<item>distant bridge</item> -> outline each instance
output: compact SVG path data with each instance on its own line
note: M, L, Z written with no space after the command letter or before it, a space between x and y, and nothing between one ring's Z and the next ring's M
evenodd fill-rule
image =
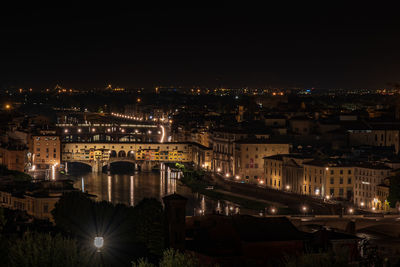
M115 162L129 162L134 164L144 170L150 170L155 166L161 163L192 162L197 166L201 166L205 168L211 167L211 156L212 150L195 143L182 143L178 142L174 143L144 143L132 142L128 143L114 142L101 142L97 143L89 142L62 143L62 162L78 162L90 166L93 172L99 172L105 166Z

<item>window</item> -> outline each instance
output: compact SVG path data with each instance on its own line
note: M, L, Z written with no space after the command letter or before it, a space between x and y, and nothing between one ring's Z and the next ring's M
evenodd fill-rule
M343 177L340 177L340 184L343 184Z
M53 150L54 154L56 152L56 148L54 148Z
M351 184L352 181L351 180L353 179L349 178L348 179L348 184Z
M343 174L343 170L340 170L340 174Z
M334 170L331 170L330 173L332 176L334 174Z
M40 150L40 148L37 148L37 152L41 151Z
M53 158L56 158L56 154L53 154Z
M351 170L348 170L348 174L351 174Z
M330 184L334 184L334 178L330 178Z
M44 212L44 213L48 213L48 206L46 203L43 208Z
M343 188L339 188L339 195L342 196L343 196L344 191Z
M334 188L331 188L330 191L330 195L334 195Z

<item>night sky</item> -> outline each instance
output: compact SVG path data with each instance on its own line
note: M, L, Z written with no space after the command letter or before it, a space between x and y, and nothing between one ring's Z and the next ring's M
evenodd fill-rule
M165 6L141 7L107 6L92 8L65 7L23 8L10 10L2 9L0 13L0 72L0 87L5 88L11 86L42 88L54 87L57 82L65 87L81 88L104 87L108 83L129 88L162 86L243 87L305 87L328 88L378 88L386 87L400 80L400 33L399 16L393 6L379 8L372 6L365 9L337 7L291 6L288 1L286 6L246 6L216 5L191 8Z

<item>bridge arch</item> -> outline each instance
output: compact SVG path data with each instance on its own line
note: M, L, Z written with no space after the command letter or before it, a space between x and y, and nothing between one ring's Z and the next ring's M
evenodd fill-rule
M68 167L68 171L78 170L87 169L88 173L89 172L92 170L92 166L89 162L81 161L68 161L67 163Z
M117 157L117 152L115 150L111 150L110 153L110 158L114 158Z
M122 150L118 152L118 158L125 158L126 156L126 152L123 150Z
M131 150L129 152L128 150L127 157L130 158L135 158L135 151Z

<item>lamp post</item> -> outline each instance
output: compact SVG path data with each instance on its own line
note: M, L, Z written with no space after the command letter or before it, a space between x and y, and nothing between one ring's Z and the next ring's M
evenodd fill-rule
M304 216L306 216L307 208L306 206L302 206L302 211L304 212Z
M98 236L94 238L94 246L97 248L97 252L101 252L101 248L103 248L104 244L104 238L102 237L98 237Z

